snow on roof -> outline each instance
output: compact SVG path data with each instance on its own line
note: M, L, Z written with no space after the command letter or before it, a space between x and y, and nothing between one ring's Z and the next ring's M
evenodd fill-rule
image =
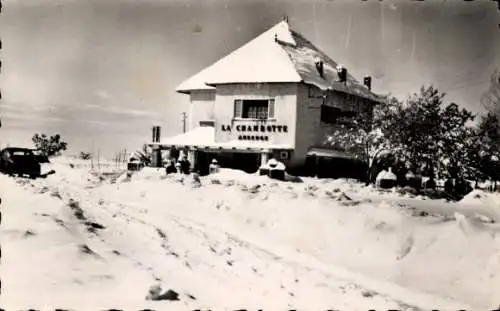
M295 69L292 62L287 54L275 40L275 38L284 43L291 45L296 45L292 37L287 23L283 21L231 53L187 80L177 87L176 91L181 92L187 92L191 90L208 89L207 85L231 83L275 82L300 82L302 79Z
M373 93L355 79L352 75L347 72L346 83L340 81L337 72L337 68L338 64L301 35L293 30L290 32L297 43L294 47L286 44L281 44L283 49L287 52L293 63L297 72L299 73L304 83L310 84L314 85L323 90L333 90L363 97L367 99L379 102L381 97ZM320 76L316 67L316 60L321 60L323 63L323 77Z
M323 90L334 90L360 96L371 100L381 102L381 97L373 93L360 83L351 75L347 73L347 83L339 82L336 68L338 64L321 51L301 35L289 28L289 24L284 20L220 60L191 77L179 85L175 91L185 93L194 90L200 90L213 89L213 85L233 83L271 83L302 82L314 85ZM318 59L323 61L324 74L322 78L318 73L315 63Z
M161 145L172 146L213 146L215 143L215 131L214 127L204 126L200 126L202 127L197 127L185 133L180 134L166 139L160 143Z
M314 148L310 148L306 155L311 156L323 157L328 158L344 158L349 159L354 158L354 155L349 154L345 152L329 148L322 148L312 147Z
M252 142L251 146L245 141L236 140L224 142L215 142L215 128L210 126L201 126L189 131L172 137L167 138L159 143L154 143L150 145L172 146L193 147L204 148L204 147L216 149L250 149L254 150L259 149L293 149L293 146L284 144L274 144L267 142Z

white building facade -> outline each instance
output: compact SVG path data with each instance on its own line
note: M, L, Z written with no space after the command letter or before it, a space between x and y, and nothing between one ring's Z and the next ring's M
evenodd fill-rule
M152 144L153 147L163 149L174 148L186 150L192 163L201 168L208 165L211 158L233 158L229 161L236 169L238 162L252 162L244 169L251 172L272 156L282 161L291 169L303 167L308 155L319 149L329 150L330 156L350 157L339 150L333 150L324 145L324 139L328 132L346 112L352 116L363 112L370 112L374 104L381 102L381 98L371 92L367 86L360 84L346 72L343 80L339 78L338 65L299 34L291 29L287 21L282 21L264 33L214 64L191 77L178 86L176 91L190 96L187 132Z

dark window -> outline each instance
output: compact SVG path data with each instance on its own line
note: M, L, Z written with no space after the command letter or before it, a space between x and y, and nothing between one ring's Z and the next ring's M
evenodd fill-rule
M213 121L206 120L204 121L199 121L200 128L201 127L213 127L215 126L215 122Z
M321 108L321 122L328 124L334 124L338 111L341 111L338 109L330 106L322 105Z
M234 117L238 118L253 119L267 119L274 118L275 114L275 109L274 98L269 100L235 100L234 105Z
M11 154L13 156L31 156L34 154L31 151L27 150L14 150L16 151L12 151Z
M353 123L357 114L355 111L343 111L338 108L325 105L321 105L321 122L328 124L348 124Z

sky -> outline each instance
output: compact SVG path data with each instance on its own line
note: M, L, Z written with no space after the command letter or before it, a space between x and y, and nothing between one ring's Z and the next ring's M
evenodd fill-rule
M445 101L454 102L476 113L481 113L480 96L488 87L489 79L495 68L500 67L500 15L495 2L484 0L470 2L446 0L428 0L421 2L405 0L364 1L352 0L143 0L139 1L129 0L4 0L0 23L2 70L0 77L1 92L0 113L2 124L0 131L0 145L29 145L34 133L60 134L70 147L69 153L94 150L109 158L124 148L132 152L151 140L151 126L162 126L162 138L182 132L181 112L188 111L189 96L174 92L178 84L247 42L288 16L291 27L306 37L333 59L343 64L360 82L364 74L373 75L372 90L382 94L390 93L401 99L419 90L420 86L432 84L447 94Z

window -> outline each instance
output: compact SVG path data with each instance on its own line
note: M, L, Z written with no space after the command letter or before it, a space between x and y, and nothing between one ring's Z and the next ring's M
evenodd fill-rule
M199 126L202 127L214 127L215 125L215 121L205 120L203 121L199 121Z
M329 106L323 105L321 107L321 122L328 124L334 124L335 122L336 115L339 110L339 109Z
M271 119L275 117L275 102L273 98L268 100L235 100L234 105L234 118L255 119Z
M322 105L321 108L321 113L320 117L322 122L328 124L348 124L352 123L357 115L356 111L343 111L340 109L332 106Z

